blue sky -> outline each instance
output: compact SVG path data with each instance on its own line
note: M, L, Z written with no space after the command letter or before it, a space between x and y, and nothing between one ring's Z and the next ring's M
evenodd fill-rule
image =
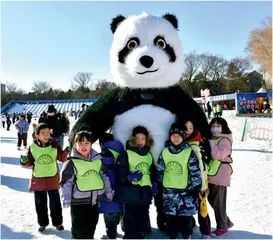
M161 16L167 12L175 14L179 20L179 32L185 53L195 50L198 53L207 53L218 54L229 60L237 56L246 56L245 49L250 32L256 27L260 27L265 18L272 15L272 2L262 2L164 2L30 2L11 2L3 1L2 6L2 40L2 59L2 82L14 82L23 89L29 92L34 81L48 81L54 88L69 89L73 78L77 72L93 72L93 79L103 79L112 80L109 68L109 52L113 36L110 30L111 19L120 13L125 16L139 14L144 11L150 14Z

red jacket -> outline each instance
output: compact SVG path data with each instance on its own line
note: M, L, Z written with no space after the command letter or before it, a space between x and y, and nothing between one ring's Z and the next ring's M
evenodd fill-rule
M186 139L189 141L196 141L201 142L202 141L202 137L200 132L198 130L194 130L192 134Z
M29 182L29 191L46 191L59 189L60 187L59 180L60 182L59 170L59 168L57 174L53 177L37 178L32 175L32 176ZM61 145L57 144L55 140L50 140L44 147L48 147L50 144L53 148L54 144L57 148L57 160L61 162L62 162L66 161L68 153L69 153L68 149L62 150ZM28 150L27 156L28 160L25 164L20 161L21 165L25 167L33 166L34 169L34 162L35 160L31 152L30 147ZM37 146L42 147L39 141L35 140L34 142Z

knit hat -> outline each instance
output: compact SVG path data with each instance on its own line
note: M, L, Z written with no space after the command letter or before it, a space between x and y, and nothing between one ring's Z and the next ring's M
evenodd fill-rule
M173 123L171 126L170 130L169 131L169 137L173 134L177 134L181 135L181 136L184 140L186 136L186 127L184 125L177 123Z
M56 110L54 106L55 105L49 105L48 108L47 112L49 113L56 112Z
M35 130L35 133L38 134L39 134L39 133L42 129L46 129L47 127L49 130L49 126L45 123L40 123L36 126Z
M146 128L142 126L138 126L134 128L132 132L132 136L134 136L135 138L136 134L141 133L145 135L147 138L149 134Z

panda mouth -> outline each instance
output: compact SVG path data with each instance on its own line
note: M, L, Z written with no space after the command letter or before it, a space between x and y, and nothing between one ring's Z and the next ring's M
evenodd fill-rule
M159 70L159 67L158 69L150 71L138 72L135 73L140 74L143 75L141 74L151 73L155 72Z

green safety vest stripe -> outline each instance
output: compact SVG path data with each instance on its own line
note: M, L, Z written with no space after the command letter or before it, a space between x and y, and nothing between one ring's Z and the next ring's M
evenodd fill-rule
M84 159L71 158L71 159L76 170L76 174L75 181L77 187L79 191L84 192L96 190L100 190L104 188L104 183L100 175L101 165L102 167L102 162L100 159L96 159L91 161L83 160Z
M233 161L230 155L231 161L232 162L222 162L219 160L211 160L208 165L208 176L213 176L217 175L218 172L220 168L221 164L229 164L229 165L231 169L231 174L233 173L233 169L230 163L234 162ZM217 143L221 142L219 141L225 137L221 137L214 139L215 144L219 144ZM227 138L230 142L231 143L230 139Z
M119 155L120 154L116 151L109 148L107 148L113 155L116 161L117 159Z
M131 173L137 170L140 170L138 171L142 172L143 176L139 181L132 181L132 184L135 185L145 186L149 186L151 187L152 185L150 177L150 169L151 165L153 162L153 158L150 152L147 155L143 156L140 155L135 152L130 150L126 150L126 151L128 155L129 168Z
M192 150L191 148L187 148L180 152L181 153L174 154L169 151L166 147L162 152L162 157L165 165L165 169L163 177L163 186L166 188L185 189L188 185L188 163Z
M30 150L32 155L34 159L34 161L33 176L37 178L51 177L55 176L58 172L57 161L57 148L53 148L51 145L47 147L41 147L37 146L34 142L30 146Z

